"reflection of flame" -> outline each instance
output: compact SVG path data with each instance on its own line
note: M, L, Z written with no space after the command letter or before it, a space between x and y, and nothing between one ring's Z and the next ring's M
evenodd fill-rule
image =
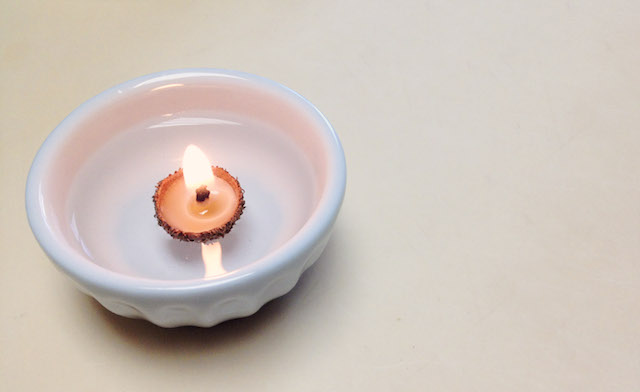
M202 250L202 256L205 267L205 278L217 276L227 273L222 264L222 255L221 244L217 242L207 244L205 243L201 244Z
M151 91L155 91L164 89L169 88L185 86L181 83L174 83L172 84L168 84L153 88Z
M194 145L189 145L184 152L182 164L184 180L188 189L194 190L203 185L212 185L214 180L214 176L211 168L211 164L203 151Z

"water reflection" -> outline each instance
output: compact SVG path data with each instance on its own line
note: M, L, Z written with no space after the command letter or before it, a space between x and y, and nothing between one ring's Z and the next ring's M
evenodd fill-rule
M205 269L205 278L209 278L218 276L223 274L227 272L222 264L222 253L221 244L218 242L214 242L212 243L204 243L201 245L202 257L204 263Z

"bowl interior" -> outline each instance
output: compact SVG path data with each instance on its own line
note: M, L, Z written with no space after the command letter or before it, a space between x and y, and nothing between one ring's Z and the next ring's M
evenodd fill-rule
M269 82L225 74L206 74L190 73L136 80L107 91L80 107L61 124L45 143L34 165L43 165L38 198L46 224L60 246L68 247L84 260L117 273L139 278L162 280L184 280L210 278L239 270L277 251L295 236L313 214L326 189L331 163L325 127L311 105L290 91ZM238 179L245 190L246 209L230 234L220 240L222 258L214 266L204 264L201 244L180 242L170 237L155 221L152 199L156 183L180 167L183 151L189 143L199 146L214 164L225 168Z

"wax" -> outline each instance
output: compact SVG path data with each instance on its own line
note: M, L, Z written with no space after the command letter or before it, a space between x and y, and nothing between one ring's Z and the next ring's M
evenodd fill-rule
M208 231L226 224L234 215L238 207L238 198L232 186L222 179L216 178L205 185L210 192L209 198L202 202L196 201L196 194L194 190L186 186L182 176L167 186L159 207L165 221L171 226L186 233L198 233Z

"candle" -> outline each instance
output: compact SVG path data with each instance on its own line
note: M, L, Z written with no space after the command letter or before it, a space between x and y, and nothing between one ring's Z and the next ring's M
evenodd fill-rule
M242 213L244 208L243 191L237 180L225 170L219 167L212 167L205 154L197 146L189 145L184 152L182 164L183 168L170 175L158 183L155 194L153 198L158 222L172 237L182 240L204 242L222 237L229 232Z

